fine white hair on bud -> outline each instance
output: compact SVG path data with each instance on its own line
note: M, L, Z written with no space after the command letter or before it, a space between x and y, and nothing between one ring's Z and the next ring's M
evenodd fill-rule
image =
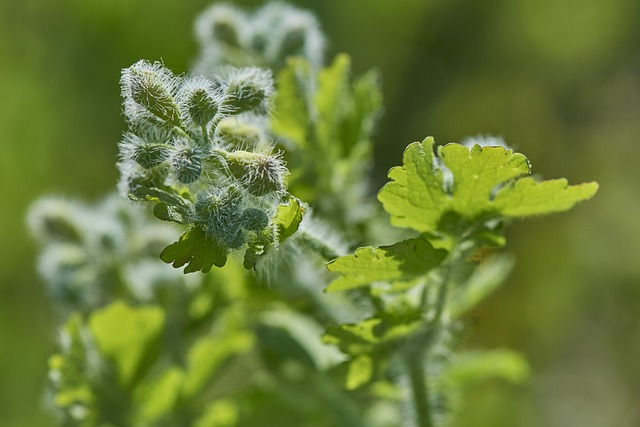
M142 59L130 67L123 70L121 78L121 90L124 103L125 114L129 120L134 121L144 118L154 118L162 122L174 125L180 124L180 112L174 96L180 80L159 62L151 63Z
M74 203L58 197L47 197L39 200L32 205L28 211L27 220L28 225L33 235L41 241L58 241L81 242L83 239L83 233L82 228L77 225L82 222L82 212L79 206Z
M291 56L303 56L316 69L322 66L324 54L325 37L315 16L308 11L291 6L283 2L270 2L251 13L247 13L228 4L217 4L204 11L196 21L195 30L201 53L194 67L195 72L208 76L225 66L240 66L256 65L277 69L285 65L287 58Z
M205 127L218 114L224 114L225 112L223 107L224 97L222 90L217 83L202 76L196 76L185 79L178 93L178 100L181 111L186 123L195 125L201 127Z
M286 187L286 182L288 171L279 155L269 155L241 150L237 150L228 154L225 159L230 172L249 193L255 196L263 196L271 193L284 191Z
M169 147L165 144L163 144L149 141L129 132L124 135L122 140L119 144L120 152L122 159L132 160L144 168L149 169L159 166L167 160L169 155Z
M227 3L213 5L200 14L195 23L195 35L202 45L206 45L215 42L236 48L243 47L246 43L247 36L246 29L250 27L245 13Z
M224 81L225 88L226 104L233 114L252 112L259 114L267 114L270 110L275 90L271 70L254 67L244 67L246 68L233 69L229 70Z
M223 118L217 125L217 134L222 143L232 149L250 149L254 147L259 147L267 139L268 120L263 116L251 114L244 114Z
M171 154L171 166L178 181L184 184L190 184L199 179L202 174L202 170L203 154L201 150L183 141L178 141Z
M315 16L309 12L292 6L282 2L271 2L255 12L255 22L252 45L257 49L261 49L265 58L266 63L280 66L284 64L287 57L292 56L303 56L315 67L321 67L323 59L325 39Z
M230 249L236 249L242 246L246 242L242 229L242 209L243 199L241 191L236 187L232 185L225 188L217 188L207 194L201 195L195 206L196 223L203 227L208 236L223 241Z

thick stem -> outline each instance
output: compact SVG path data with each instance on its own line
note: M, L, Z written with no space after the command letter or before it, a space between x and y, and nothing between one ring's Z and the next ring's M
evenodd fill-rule
M416 421L418 427L433 427L433 423L431 411L429 392L426 373L424 367L424 360L426 355L426 351L422 349L410 352L407 356L406 360L411 388L413 403L415 411Z
M457 252L452 252L452 254L444 265L441 272L441 281L438 287L433 316L426 324L426 334L414 343L415 347L409 348L406 354L406 361L415 412L417 427L434 427L428 381L428 377L425 367L431 349L438 338L442 324L442 318L446 307L449 284L449 273L451 264L457 259ZM422 303L424 309L429 301L425 290Z

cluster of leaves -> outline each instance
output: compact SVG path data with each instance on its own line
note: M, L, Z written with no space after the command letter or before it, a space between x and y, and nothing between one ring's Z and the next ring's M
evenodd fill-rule
M530 174L530 165L526 157L503 146L492 146L449 144L438 147L435 156L433 137L409 145L404 154L403 166L391 169L388 183L379 191L378 198L395 226L409 228L420 235L388 246L359 248L354 253L337 259L328 264L328 269L341 275L327 286L327 292L346 291L367 287L366 295L376 309L372 315L355 324L349 323L328 329L325 341L337 344L350 358L354 379L352 385L365 386L383 375L390 361L401 359L411 382L418 426L442 425L445 415L453 414L451 402L461 386L475 378L484 379L487 373L515 380L524 379L526 370L524 363L514 352L478 352L455 356L450 353L461 325L460 319L503 282L513 263L508 255L495 254L478 262L476 254L504 246L503 227L508 220L564 211L593 196L599 186L595 183L569 186L565 179L537 182Z
M49 197L35 204L29 217L33 232L45 245L39 268L56 302L65 308L58 349L50 360L51 401L65 426L174 426L223 427L343 425L377 427L446 425L465 386L492 376L518 382L527 377L527 365L519 355L507 350L454 352L465 315L504 280L514 262L508 254L478 255L505 246L503 227L512 219L567 210L597 192L596 183L569 186L565 180L535 181L526 157L488 139L435 147L431 137L407 147L402 167L393 168L378 198L397 230L390 245L361 247L345 257L344 240L353 248L379 240L377 206L367 200L367 176L371 163L371 136L382 104L378 75L372 71L351 82L349 57L341 54L327 68L321 68L324 39L312 14L273 2L250 14L225 4L211 6L195 22L201 53L191 75L176 76L159 63L140 61L123 71L121 86L128 129L120 143L120 193L138 202L151 202L153 215L115 196L94 207ZM247 274L246 270L270 267L270 288L262 275ZM227 262L233 252L243 253L242 263ZM180 238L166 221L183 226ZM322 260L330 260L331 281ZM175 269L154 260L158 256Z

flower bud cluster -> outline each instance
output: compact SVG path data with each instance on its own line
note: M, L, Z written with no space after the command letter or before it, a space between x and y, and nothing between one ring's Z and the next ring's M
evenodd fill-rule
M45 197L34 203L28 211L28 224L32 234L43 246L38 265L39 273L47 282L50 293L63 307L83 311L87 311L102 305L116 297L143 301L151 297L157 288L167 283L173 283L184 280L170 268L158 267L156 262L157 252L177 237L175 231L158 223L149 222L142 211L116 195L112 195L93 207L58 197Z
M203 12L195 22L195 31L202 53L195 66L195 71L207 75L225 65L242 66L258 64L273 69L280 69L288 56L303 56L317 68L322 64L325 40L317 20L313 14L281 2L271 2L251 13L247 13L229 4L215 4Z
M288 200L286 188L288 172L281 157L267 137L268 116L274 94L274 86L270 71L253 67L227 70L211 79L200 76L176 76L161 64L140 61L123 71L121 80L125 114L129 127L120 143L120 192L134 199L158 202L153 212L161 219L199 227L210 240L224 252L250 244L254 235L272 226L270 219L281 200ZM220 29L220 33L231 37L231 31Z

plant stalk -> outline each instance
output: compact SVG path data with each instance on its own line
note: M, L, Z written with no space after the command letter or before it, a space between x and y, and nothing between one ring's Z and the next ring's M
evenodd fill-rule
M409 353L406 358L407 365L416 419L417 427L433 427L433 423L431 411L429 392L424 366L424 360L426 352L423 348Z

